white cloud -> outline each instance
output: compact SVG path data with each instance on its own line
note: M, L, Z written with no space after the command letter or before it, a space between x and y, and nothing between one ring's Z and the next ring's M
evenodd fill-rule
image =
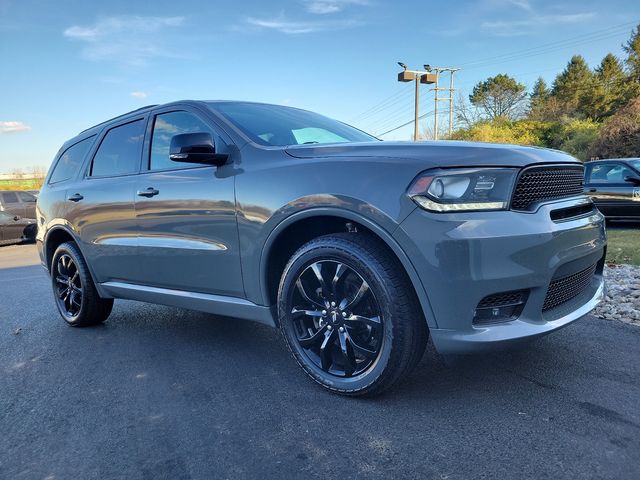
M308 12L321 15L336 13L341 11L350 6L366 6L370 4L368 0L306 0L305 5Z
M572 24L587 21L595 18L596 14L593 12L585 12L583 13L562 14L542 15L533 15L526 18L521 18L516 20L494 21L486 21L481 23L481 28L497 36L511 36L527 34L531 28L544 27L561 24Z
M134 91L130 93L130 96L137 98L145 98L147 97L147 93L142 91Z
M31 127L27 125L20 121L0 121L0 134L15 133L27 131L31 130Z
M105 60L132 65L145 65L151 58L160 57L175 57L176 55L163 45L162 38L158 33L166 30L183 26L185 21L184 17L132 16L112 16L99 19L95 24L87 26L74 25L64 30L63 35L70 39L85 44L81 54L86 58L93 61L101 61Z
M290 21L281 16L273 18L266 18L262 19L251 17L246 19L247 23L255 27L274 30L287 34L302 34L322 31L348 28L362 25L361 21L353 19L320 21Z
M532 7L531 3L527 0L507 0L509 4L513 5L522 9L526 11L532 11Z

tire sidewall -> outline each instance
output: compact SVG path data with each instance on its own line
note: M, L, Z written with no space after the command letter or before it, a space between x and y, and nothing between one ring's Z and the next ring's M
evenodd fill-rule
M389 363L394 344L393 311L389 308L393 305L392 296L378 270L380 266L368 253L357 245L344 242L340 247L324 245L319 241L312 245L308 245L296 252L285 268L278 294L278 315L280 328L289 349L300 366L317 382L330 389L346 393L355 393L368 389L383 375ZM321 370L306 354L304 350L299 344L289 314L295 283L300 274L311 264L321 260L330 260L342 262L359 274L368 284L381 310L384 334L378 358L366 371L354 377L348 378L337 377Z

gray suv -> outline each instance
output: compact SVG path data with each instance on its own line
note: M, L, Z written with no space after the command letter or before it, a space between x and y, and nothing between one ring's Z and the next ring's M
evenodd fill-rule
M304 110L256 103L217 101L183 101L136 110L88 129L61 146L38 198L38 245L42 262L50 274L57 309L70 326L96 325L108 317L115 297L164 304L260 322L280 329L295 360L311 378L329 390L349 395L375 394L398 384L420 361L429 335L438 351L445 354L471 353L514 344L552 332L590 312L602 297L606 240L603 217L583 193L583 165L559 151L516 146L449 142L384 142L345 124Z
M20 191L0 191L0 212L4 212L8 214L26 218L35 219L35 213L37 197L30 192Z

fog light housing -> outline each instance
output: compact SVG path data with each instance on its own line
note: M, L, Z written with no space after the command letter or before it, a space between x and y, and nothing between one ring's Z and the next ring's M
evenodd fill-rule
M528 290L520 290L494 294L484 297L479 303L475 310L473 321L473 325L480 325L505 322L513 320L519 317L522 312L528 296Z

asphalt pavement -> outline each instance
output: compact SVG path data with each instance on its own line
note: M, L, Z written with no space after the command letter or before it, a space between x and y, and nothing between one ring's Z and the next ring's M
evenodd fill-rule
M111 318L102 326L82 329L68 328L56 313L48 278L38 263L34 245L0 247L0 479L32 479L386 478L470 479L475 478L587 478L640 479L640 328L588 317L518 350L446 361L430 345L416 372L400 387L376 399L350 399L327 393L307 379L289 356L277 332L262 325L178 309L117 300Z

